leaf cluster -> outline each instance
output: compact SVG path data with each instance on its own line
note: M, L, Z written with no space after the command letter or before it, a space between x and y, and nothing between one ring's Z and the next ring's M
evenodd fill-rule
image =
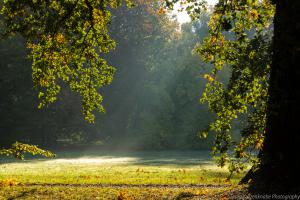
M30 0L23 1L5 0L1 6L1 34L2 38L17 34L23 35L27 42L27 46L30 50L29 56L32 61L32 78L35 85L39 92L38 96L40 100L39 108L49 105L57 100L57 96L61 90L62 85L67 85L73 91L79 94L81 98L82 111L86 120L90 122L94 122L95 117L92 111L97 110L104 113L102 102L102 96L99 92L99 88L111 83L116 69L109 65L104 58L104 54L115 48L115 42L110 36L108 32L108 26L111 20L111 10L121 6L122 2L119 0L106 0L102 1L86 0L56 0L52 1ZM126 1L128 7L132 6L131 2Z
M25 158L25 154L28 153L34 155L40 155L48 158L52 158L56 156L52 152L45 150L44 150L35 145L26 144L18 142L15 142L10 148L4 149L0 149L0 155L11 156L18 159L22 160Z
M215 120L209 124L208 128L200 133L201 136L207 136L208 132L212 131L216 133L215 144L212 152L219 166L223 167L227 164L231 173L243 171L249 163L255 167L259 162L259 158L257 158L257 152L261 149L263 142L265 133L266 113L266 103L268 99L268 87L271 58L272 21L274 13L274 8L269 0L260 1L256 0L230 1L220 0L215 7L209 23L209 36L205 38L202 43L197 45L194 51L201 56L202 59L211 66L211 73L203 75L207 81L206 88L202 95L201 103L207 103L209 108L215 115ZM226 70L230 70L231 74L228 80L223 80L220 75ZM241 130L241 136L237 139L232 137L235 129Z

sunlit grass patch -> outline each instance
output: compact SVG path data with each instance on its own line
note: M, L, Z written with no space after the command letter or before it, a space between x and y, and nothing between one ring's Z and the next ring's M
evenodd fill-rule
M61 157L51 160L29 160L22 162L12 162L11 160L0 164L0 180L13 180L17 184L5 184L5 187L0 187L0 194L3 198L46 199L51 199L52 197L56 199L118 199L173 199L182 196L199 196L221 191L226 190L237 183L243 174L233 176L231 181L226 180L229 174L227 170L218 168L209 158L199 155L195 153L187 155L178 153L173 155L169 154L165 156L150 153L149 155L116 155L72 157ZM223 185L220 188L206 187L208 185Z
M158 166L130 165L111 165L89 164L78 164L58 163L35 162L33 163L28 163L6 164L0 166L0 179L14 179L22 183L60 183L79 184L77 183L85 184L143 184L223 184L229 173L224 169L204 167L190 167L180 168L172 166ZM241 177L241 175L235 175L231 181L232 183L236 183Z

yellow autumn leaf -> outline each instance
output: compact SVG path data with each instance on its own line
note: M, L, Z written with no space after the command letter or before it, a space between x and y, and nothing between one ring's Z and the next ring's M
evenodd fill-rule
M258 14L257 10L251 10L250 13L252 19L256 20L258 18Z
M256 144L255 148L259 150L262 149L263 143L263 139L259 139L257 143Z
M207 195L208 194L208 190L207 189L204 189L196 191L196 195Z
M204 74L204 76L202 76L210 82L214 81L214 79L211 75L207 74Z
M161 6L157 13L159 15L161 15L165 13L164 7L163 9Z
M58 35L57 33L56 40L57 42L61 44L64 43L65 39L64 35L60 33Z

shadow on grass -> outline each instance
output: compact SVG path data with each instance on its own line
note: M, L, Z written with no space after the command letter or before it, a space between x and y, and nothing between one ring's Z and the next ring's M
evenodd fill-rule
M29 196L33 194L38 190L36 189L29 189L31 190L21 192L21 193L15 196L11 197L10 197L6 200L12 200L22 198L26 198L24 197Z

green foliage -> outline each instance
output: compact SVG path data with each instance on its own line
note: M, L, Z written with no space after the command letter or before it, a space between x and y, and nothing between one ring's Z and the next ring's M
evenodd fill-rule
M82 111L87 121L94 122L95 117L92 111L97 110L104 113L102 103L102 97L98 90L100 88L111 83L115 69L107 63L103 57L104 54L115 48L115 43L110 37L108 33L108 28L111 18L111 8L115 9L121 5L121 1L117 0L94 1L88 0L61 1L57 0L53 1L39 1L35 0L25 1L19 1L7 0L2 3L1 14L1 20L2 24L1 33L2 37L4 37L16 34L20 34L26 39L27 47L31 50L29 56L32 61L32 78L36 87L40 91L38 96L40 100L39 108L43 107L57 100L57 96L61 89L62 84L67 84L70 88L81 96ZM126 5L131 6L131 4L128 0Z
M265 134L266 112L266 105L268 97L268 86L271 58L272 21L274 13L274 7L270 0L248 0L230 1L220 0L213 9L212 15L208 23L209 31L209 35L201 43L197 45L194 51L201 56L202 60L209 64L212 68L210 73L203 75L207 82L205 90L200 101L202 103L207 103L209 108L215 115L215 120L204 130L199 133L200 137L205 138L211 130L216 133L215 141L215 145L212 152L216 157L217 164L222 167L228 164L230 172L239 172L246 168L246 164L251 163L255 168L259 162L259 158L256 157L257 151L261 149ZM166 6L172 8L175 3L179 3L195 18L205 10L203 6L199 8L198 1L172 0L174 1L167 1ZM242 136L239 138L233 138L233 132L237 129L242 129ZM230 69L231 75L229 80L224 79L223 74ZM194 10L188 7L194 7ZM189 6L185 6L187 2Z
M108 30L111 37L119 43L112 53L105 55L107 62L118 68L113 82L110 86L101 89L101 94L106 97L103 103L108 113L96 115L95 124L87 124L80 114L80 100L65 84L61 85L61 90L57 98L60 100L52 104L46 109L34 109L38 102L36 98L37 93L32 88L30 62L23 57L27 54L23 37L15 37L2 42L0 46L0 92L5 94L7 98L0 98L0 120L5 126L0 126L0 132L6 132L5 137L0 138L1 144L9 145L15 141L39 145L45 147L49 146L54 147L60 145L94 145L97 140L103 141L103 148L173 149L207 149L211 147L213 135L210 135L207 141L200 141L195 133L208 123L211 117L206 107L197 103L200 96L200 91L204 89L205 81L199 75L199 71L209 72L201 66L197 55L192 56L191 52L195 43L207 35L207 28L206 24L209 16L203 13L200 20L190 24L185 24L181 28L165 14L156 14L160 5L150 1L135 1L135 8L129 9L124 6L112 11L111 23ZM77 133L82 133L80 139L76 141Z
M38 148L36 145L22 144L24 143L15 142L10 148L6 149L0 149L0 155L11 156L12 156L15 158L22 160L24 159L26 153L28 153L34 155L40 155L48 158L52 158L55 157L55 153L54 155L52 152Z
M217 163L221 166L228 164L230 172L239 172L245 169L247 163L251 163L255 168L260 160L256 157L257 151L261 149L265 133L266 113L266 104L268 97L268 86L271 58L271 38L272 34L271 25L274 12L273 6L269 0L260 1L256 0L252 1L235 1L229 2L221 0L215 7L209 23L209 36L204 39L203 43L198 45L195 50L206 62L211 64L212 69L210 74L205 74L204 77L207 81L206 88L201 99L202 103L208 103L209 109L216 114L215 119L204 132L212 131L216 132L215 145L213 149L213 153L217 158ZM238 122L243 135L238 140L232 137L232 131ZM227 83L220 79L220 75L224 69L229 68L231 72L230 78Z
M200 20L183 26L179 30L179 25L163 14L157 15L158 4L149 4L139 4L133 9L122 9L114 12L115 16L110 27L112 37L118 41L118 47L116 51L109 59L114 66L118 66L118 70L113 83L104 93L107 102L105 106L108 112L98 118L96 125L100 133L95 133L105 144L112 145L116 148L143 149L208 149L212 144L210 135L209 141L200 141L196 134L198 130L204 127L209 122L210 116L205 106L199 105L200 91L206 82L199 75L199 71L206 71L199 63L198 56L191 54L194 44L200 40L197 36L204 37L207 33L206 23L209 18L207 14L203 14Z

